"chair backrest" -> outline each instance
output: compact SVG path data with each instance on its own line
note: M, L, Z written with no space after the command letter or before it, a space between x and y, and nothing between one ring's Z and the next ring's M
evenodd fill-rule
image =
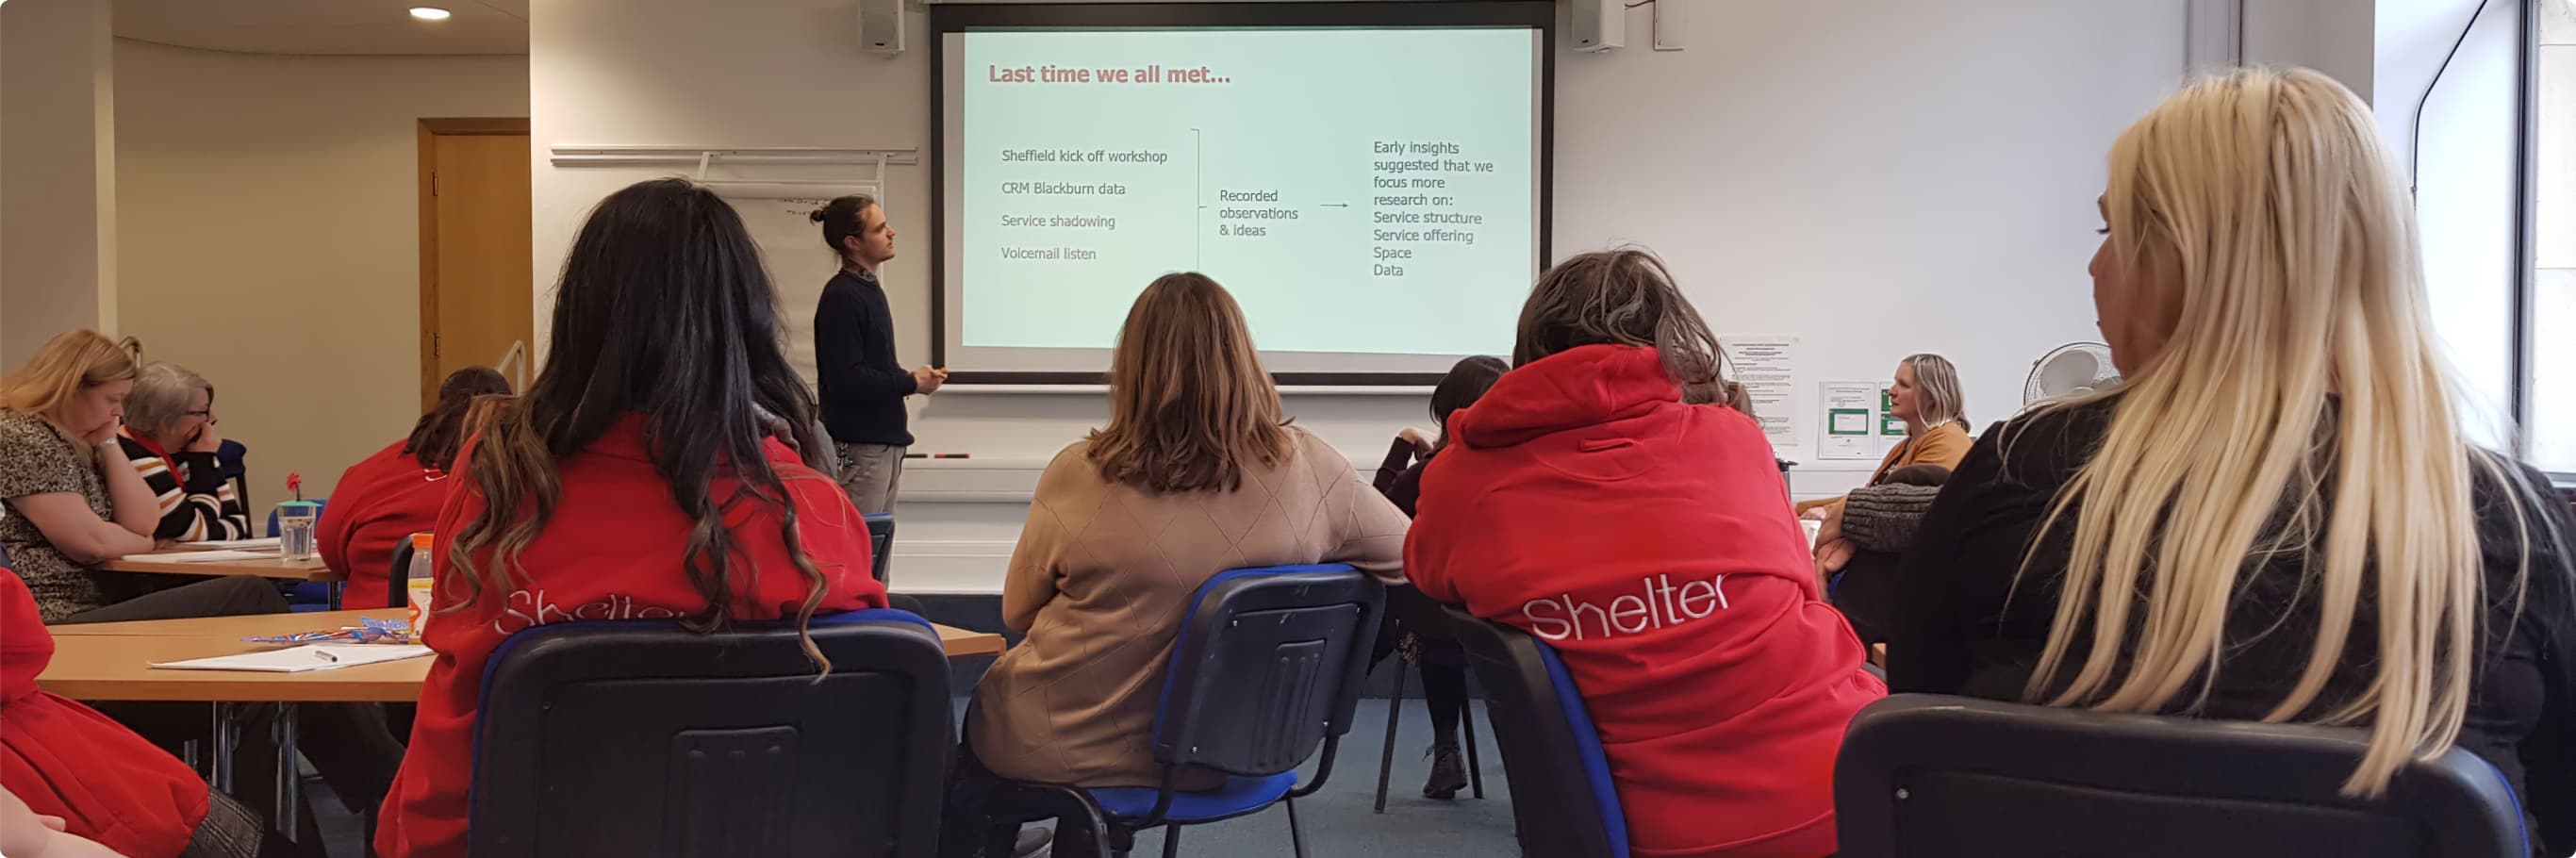
M764 623L713 634L693 634L666 620L547 624L511 636L493 655L483 680L470 799L470 849L477 858L574 854L684 856L930 856L935 853L945 771L955 739L944 648L928 623L900 610L876 609L813 619L811 637L833 665L826 677L806 658L791 623Z
M416 550L410 538L406 537L398 542L392 553L387 587L389 603L386 607L397 608L407 607L409 603L408 583L411 563Z
M1890 697L1865 708L1850 725L1838 758L1835 787L1840 855L1850 858L1969 856L1992 858L2080 855L2096 858L2185 855L2202 858L2308 855L2366 858L2386 856L2527 856L2523 822L2509 785L2486 762L2462 748L2404 768L2381 800L2339 795L2368 741L2363 730L2098 713L1948 696L1907 694Z
M242 503L245 509L253 508L246 478L246 446L237 440L225 439L219 446L217 453L218 470L234 487L237 499Z
M1522 854L1584 858L1629 858L1629 848L1624 812L1595 726L1582 697L1554 650L1522 630L1481 619L1454 606L1443 606L1448 628L1426 631L1458 640L1482 689L1509 783Z
M1367 662L1384 610L1384 586L1342 563L1230 570L1208 580L1198 589L1174 646L1154 726L1154 759L1172 765L1196 765L1245 776L1270 775L1296 768L1315 754L1319 746L1348 732L1364 682Z
M896 522L892 513L870 513L862 515L869 532L872 561L872 575L881 584L890 584L890 556L894 538Z

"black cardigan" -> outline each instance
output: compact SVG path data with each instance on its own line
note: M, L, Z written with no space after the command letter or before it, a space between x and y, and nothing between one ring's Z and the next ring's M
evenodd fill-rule
M1890 689L2018 700L2046 645L2070 549L2071 519L2052 529L2016 592L2016 572L2054 495L2098 447L2117 400L2018 419L1981 437L1928 512L1900 569L1900 609L1887 663ZM2489 605L2481 624L2482 648L2466 722L2457 744L2488 760L2512 783L2533 826L2534 843L2556 856L2576 851L2576 566L2562 547L2576 544L2576 522L2566 505L2546 497L2546 478L2524 469L2536 491L2523 491L2480 476L2474 492ZM2276 703L2306 662L2319 621L2316 598L2298 598L2305 552L2283 552L2247 570L2227 619L2225 655L2205 704L2191 712L2187 693L2171 714L2258 721ZM2351 646L2312 711L2323 711L2358 694L2369 678L2376 614L2366 586ZM2514 534L2515 513L2534 523L2529 550ZM2511 598L2527 568L2521 601Z
M818 303L813 326L820 403L824 422L833 440L844 443L909 446L914 440L908 430L904 399L918 389L915 381L896 359L891 318L885 294L875 277L843 270L828 282Z

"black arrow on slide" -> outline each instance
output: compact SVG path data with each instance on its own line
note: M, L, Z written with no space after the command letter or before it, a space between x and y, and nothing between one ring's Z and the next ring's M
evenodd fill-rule
M1349 208L1349 203L1324 203L1322 204L1316 204L1321 207Z

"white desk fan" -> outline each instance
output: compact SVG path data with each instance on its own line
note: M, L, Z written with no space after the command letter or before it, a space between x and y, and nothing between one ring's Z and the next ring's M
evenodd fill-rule
M2115 386L2122 381L2106 344L2091 342L2077 342L2058 347L2036 362L2025 384L2024 405L2045 399L2088 394Z

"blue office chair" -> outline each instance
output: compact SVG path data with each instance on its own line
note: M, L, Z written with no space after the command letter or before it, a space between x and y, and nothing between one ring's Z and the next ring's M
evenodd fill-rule
M1938 695L1903 694L1871 704L1850 725L1837 760L1835 790L1839 849L1845 858L1974 856L1978 858L2172 856L2247 858L2306 855L2346 858L2528 858L2524 819L2508 784L2482 759L2458 747L2429 762L2409 762L2380 799L2347 798L2339 793L2368 742L2364 730L2099 713Z
M1331 774L1340 739L1350 728L1385 599L1384 586L1344 564L1246 568L1220 573L1199 587L1176 641L1153 728L1153 755L1164 771L1158 788L1085 788L1019 782L999 790L987 812L997 823L984 854L1005 854L1017 822L1057 818L1056 855L1071 856L1087 845L1105 843L1111 856L1128 856L1138 831L1164 827L1164 857L1178 856L1181 827L1249 815L1279 803L1287 806L1294 854L1304 858L1307 852L1294 801L1320 789ZM1230 774L1227 785L1215 792L1178 792L1173 785L1177 773L1188 765ZM1299 787L1297 768L1319 753L1314 781Z
M1556 858L1630 858L1624 812L1600 739L1582 696L1554 650L1524 631L1482 619L1453 606L1444 606L1443 617L1450 627L1439 632L1459 642L1485 695L1487 716L1504 762L1522 855Z
M237 440L226 439L218 446L217 459L219 472L234 485L237 497L247 510L251 504L246 477L246 446Z
M936 853L945 771L955 740L944 648L929 623L902 611L875 609L814 618L810 637L832 663L829 674L817 672L790 623L749 624L732 631L698 635L664 620L548 624L510 636L494 654L483 680L469 809L470 851L479 858L552 855L779 856L927 858Z
M895 531L896 522L892 513L870 513L863 515L870 537L872 560L872 575L882 585L890 585L890 557Z

